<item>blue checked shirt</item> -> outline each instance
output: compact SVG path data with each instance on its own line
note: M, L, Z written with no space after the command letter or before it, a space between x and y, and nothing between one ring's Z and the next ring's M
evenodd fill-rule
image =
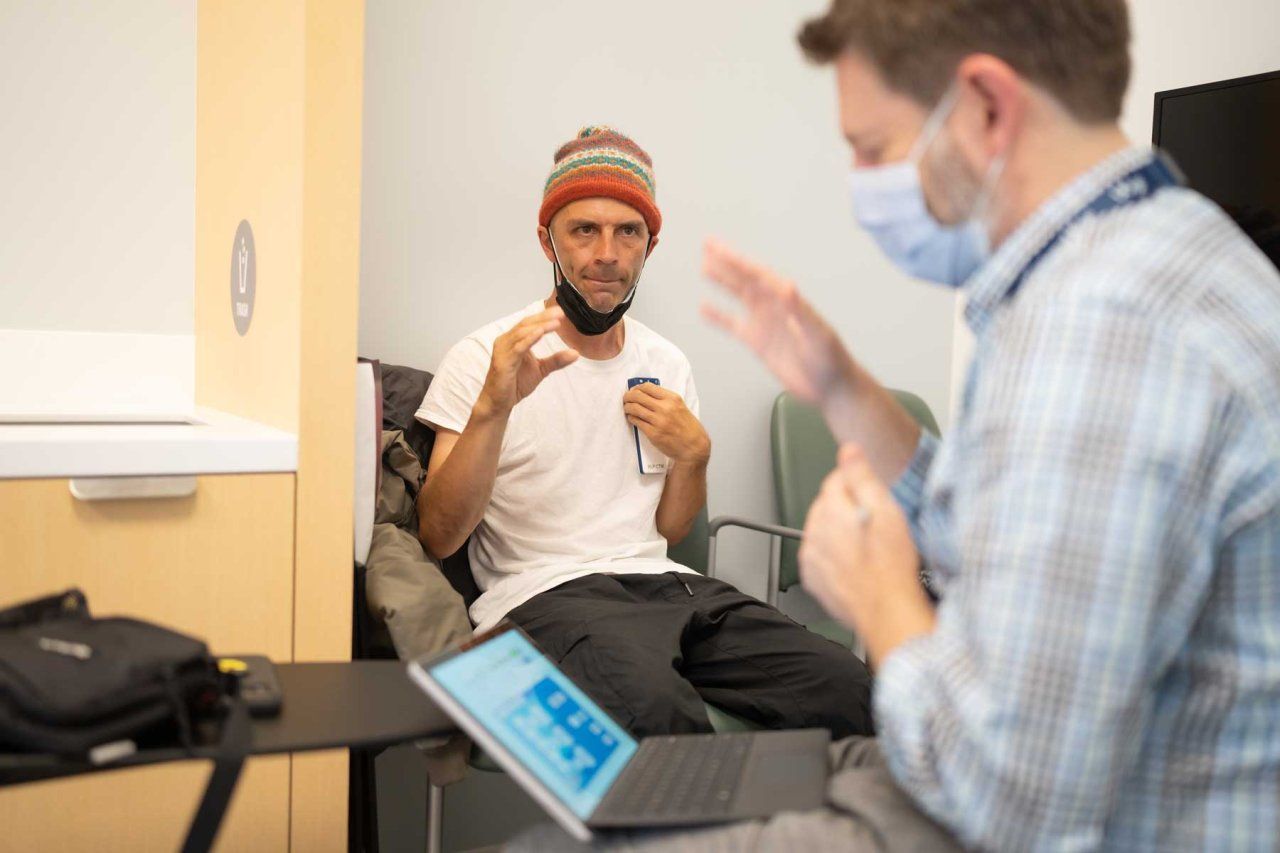
M976 348L958 421L944 444L925 437L893 493L907 514L931 584L941 597L936 630L894 650L878 673L875 703L882 749L898 782L966 844L1003 850L1280 850L1280 274L1216 206L1187 188L1164 188L1146 200L1081 219L1011 293L1023 268L1064 224L1112 183L1153 155L1136 147L1113 156L1064 188L1021 225L965 287Z

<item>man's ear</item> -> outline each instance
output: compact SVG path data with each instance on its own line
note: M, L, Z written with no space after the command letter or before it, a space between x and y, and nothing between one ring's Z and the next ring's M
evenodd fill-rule
M957 68L957 78L962 89L961 97L956 109L955 141L969 162L978 166L980 175L992 161L1001 155L1007 155L1026 118L1027 104L1030 93L1028 83L1005 61L989 54L976 54L965 58Z
M555 253L553 251L548 228L543 226L539 225L537 229L537 235L541 246L548 261L556 263Z
M659 239L656 235L649 238L649 245L646 252L646 261L650 255L651 255L658 245Z

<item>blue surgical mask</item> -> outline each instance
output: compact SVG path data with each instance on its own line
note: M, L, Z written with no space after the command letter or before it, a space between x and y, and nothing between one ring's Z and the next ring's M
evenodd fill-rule
M919 162L940 131L956 102L959 90L952 89L939 103L927 121L919 137L905 160L887 165L851 169L849 183L856 219L893 263L911 276L958 289L990 257L990 239L982 219L1003 160L993 164L968 220L957 226L945 226L929 211L921 184Z

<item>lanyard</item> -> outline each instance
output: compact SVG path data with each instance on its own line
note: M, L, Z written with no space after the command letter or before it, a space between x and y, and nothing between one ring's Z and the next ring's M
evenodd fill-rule
M1087 216L1096 215L1150 198L1162 188L1184 185L1185 181L1174 164L1158 152L1143 165L1132 170L1111 183L1087 205L1078 211L1062 225L1023 267L1005 293L1005 298L1012 296L1035 268L1061 241L1071 228ZM975 366L971 364L961 400L961 418L969 410Z
M1080 210L1059 228L1045 244L1024 266L1006 293L1006 298L1018 290L1030 273L1061 241L1069 230L1081 220L1088 216L1098 215L1114 209L1131 205L1149 198L1163 188L1184 185L1184 180L1174 165L1163 156L1157 153L1143 165L1132 170L1110 184L1089 204Z

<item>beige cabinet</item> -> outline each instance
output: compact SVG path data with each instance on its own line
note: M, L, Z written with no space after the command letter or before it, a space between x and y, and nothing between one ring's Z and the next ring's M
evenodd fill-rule
M158 464L170 443L159 437L143 441L127 467L103 471L99 456L62 440L50 453L57 470L14 467L0 478L0 605L74 585L84 588L96 613L131 613L205 638L215 652L262 652L279 661L341 661L350 655L354 382L359 269L363 0L200 0L196 14L196 92L194 403L286 433L297 454L287 468L265 466L236 443L215 455L235 468ZM172 850L187 826L210 768L191 763L0 789L0 850ZM346 847L347 753L339 751L251 760L218 841L223 850L337 851ZM148 476L229 470L295 473L201 475L194 496L171 500L79 502L59 475ZM251 225L255 248L255 305L248 330L235 326L228 297L229 263L235 236L244 221ZM62 464L73 445L82 454L70 472Z
M293 658L294 510L295 474L199 476L195 494L184 498L85 502L72 496L67 479L0 480L0 606L74 586L83 588L96 615L125 614L141 617L205 639L215 653L260 652L282 662ZM188 762L0 789L0 850L119 851L174 850L183 837L209 773L208 762ZM221 850L286 850L289 845L290 758L279 755L249 761L218 840Z

